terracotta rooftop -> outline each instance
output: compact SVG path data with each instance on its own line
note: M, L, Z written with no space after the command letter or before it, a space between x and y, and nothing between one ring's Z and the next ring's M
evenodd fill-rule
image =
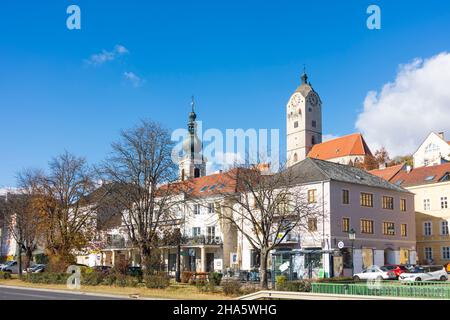
M405 166L402 164L398 164L400 165L396 165L382 169L377 169L369 171L369 173L370 173L377 176L382 178L388 181L389 181Z
M308 157L317 159L326 160L347 156L354 155L371 155L371 152L364 139L360 133L355 133L350 135L349 135L338 138L314 145L310 152L308 153Z
M450 181L450 163L446 163L440 165L421 167L413 169L409 172L405 169L398 171L394 176L389 179L389 181L397 185L404 187L423 185L435 183L445 181Z

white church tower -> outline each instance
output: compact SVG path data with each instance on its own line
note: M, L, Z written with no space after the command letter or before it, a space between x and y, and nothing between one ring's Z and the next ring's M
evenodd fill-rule
M179 176L181 181L201 177L206 175L206 161L202 154L202 144L201 140L197 137L197 124L196 120L197 116L194 110L195 105L193 97L191 105L192 109L189 115L188 130L189 133L183 143L183 156L179 162Z
M322 112L321 107L322 103L319 96L314 90L309 82L305 71L301 77L301 84L291 97L286 107L287 123L287 140L286 144L287 148L287 165L291 166L305 159L314 144L322 143Z

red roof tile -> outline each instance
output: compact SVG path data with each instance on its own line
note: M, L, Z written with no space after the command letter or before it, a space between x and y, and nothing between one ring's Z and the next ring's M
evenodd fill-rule
M314 145L310 152L308 153L308 157L313 158L324 160L334 159L335 158L353 155L371 155L371 152L366 143L364 139L360 133L355 133L350 135L345 136L318 144Z
M446 174L450 173L450 163L446 163L440 165L416 168L411 170L409 173L405 170L399 171L390 181L395 184L401 185L403 187L422 185L439 182Z
M405 166L402 164L398 164L400 165L396 165L382 169L377 169L369 171L369 173L370 173L377 176L382 178L388 181L389 181Z

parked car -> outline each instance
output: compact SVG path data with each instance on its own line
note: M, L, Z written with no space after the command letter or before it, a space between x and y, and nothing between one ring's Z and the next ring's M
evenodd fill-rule
M385 280L396 279L396 275L395 274L392 270L388 270L386 267L370 266L362 272L361 273L357 273L353 275L353 279L356 281L363 280Z
M19 273L18 262L16 261L9 261L0 271L7 272L14 274L18 274Z
M408 270L405 265L403 265L386 265L382 267L390 271L394 272L394 273L397 279L402 273L409 271Z
M413 271L402 273L399 278L400 281L447 281L448 277L447 272L444 266L440 265L436 266L437 265L432 265L428 266L417 266Z
M413 271L415 269L417 265L415 264L406 264L404 265L408 272L409 271Z
M22 271L25 273L41 273L45 271L45 265L43 264L36 264Z

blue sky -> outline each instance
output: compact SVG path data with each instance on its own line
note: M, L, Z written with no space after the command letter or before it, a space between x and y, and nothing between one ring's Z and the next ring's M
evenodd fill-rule
M300 83L300 75L305 63L313 86L321 96L323 103L324 134L342 135L356 131L355 122L368 92L379 89L386 83L395 79L400 64L407 64L417 57L427 58L450 49L450 3L446 1L429 1L423 6L410 1L309 1L132 1L52 0L36 2L5 0L0 3L0 133L2 144L0 155L0 186L14 185L16 172L26 167L45 167L50 158L66 150L84 156L92 163L102 160L109 150L110 143L116 139L120 130L132 126L141 118L149 118L161 122L171 129L185 127L191 94L196 95L198 115L206 128L279 128L284 137L285 118L284 109L290 95ZM101 65L87 64L86 60L103 50L112 51L116 45L123 45L129 52ZM382 29L374 31L366 29L366 8L374 2L382 9ZM71 4L80 5L82 17L82 30L70 31L66 28L66 8ZM137 86L125 79L124 72L132 73L143 81Z

